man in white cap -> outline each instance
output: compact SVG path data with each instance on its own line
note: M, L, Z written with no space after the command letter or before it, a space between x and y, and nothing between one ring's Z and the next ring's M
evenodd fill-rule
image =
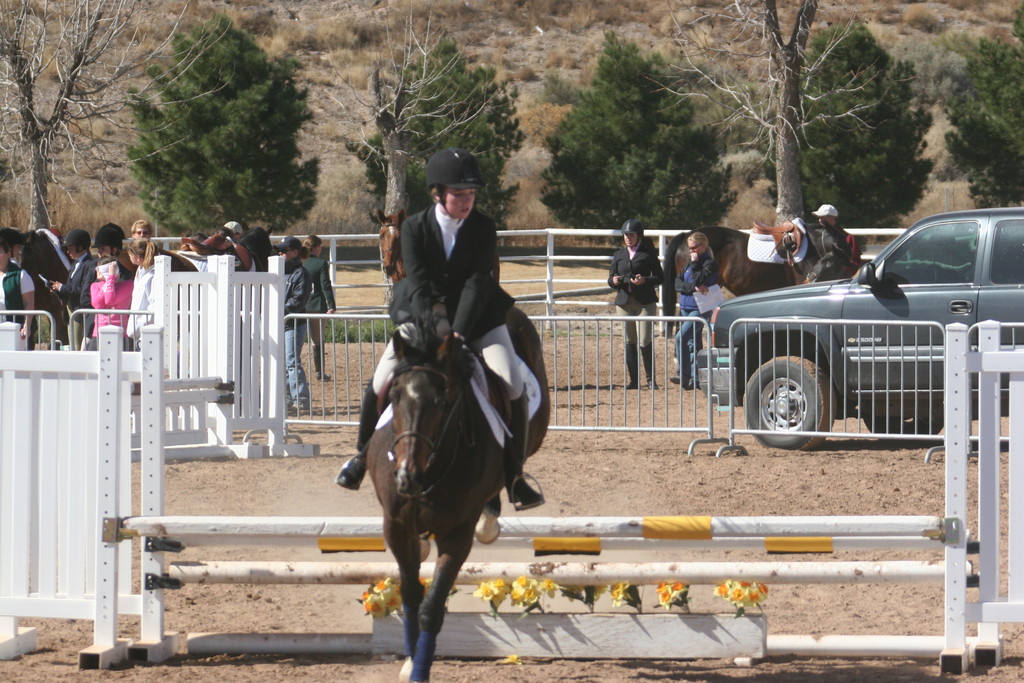
M819 224L824 228L826 237L824 241L826 252L831 252L845 261L845 276L852 277L860 267L862 263L861 253L855 237L840 227L838 219L839 212L835 206L830 204L822 204L817 211L812 212L818 219Z

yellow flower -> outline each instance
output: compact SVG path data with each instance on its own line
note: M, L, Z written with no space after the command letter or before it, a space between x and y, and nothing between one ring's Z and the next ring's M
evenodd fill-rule
M611 597L613 606L618 607L625 603L626 599L625 591L631 584L623 582L614 584L611 588Z
M737 607L736 616L742 616L745 612L745 608L759 605L767 598L768 588L765 584L759 583L755 584L747 581L728 580L715 588L715 595L723 598Z
M559 587L557 583L549 579L542 579L538 584L537 590L549 597L553 597L558 590Z

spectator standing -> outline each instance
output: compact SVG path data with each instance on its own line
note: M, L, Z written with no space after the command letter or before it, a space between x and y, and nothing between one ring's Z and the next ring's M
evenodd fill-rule
M17 264L13 257L13 249L4 238L0 236L0 311L32 310L35 306L35 289L31 278L28 273ZM21 348L27 348L31 338L32 315L14 316L8 316L0 315L0 322L15 322L21 324L20 335Z
M330 278L330 270L328 262L320 257L322 249L322 240L316 234L307 236L302 242L308 256L302 263L309 277L311 292L306 311L310 313L324 313L333 314L336 308L333 285ZM324 372L323 330L325 321L320 319L309 320L308 330L312 348L316 378L321 381L327 381L332 378Z
M155 302L152 289L155 275L155 258L158 252L155 244L147 239L136 239L130 243L127 249L129 258L136 267L130 309L134 311L155 311ZM128 320L127 335L131 340L132 348L138 349L141 328L153 321L145 316L134 315Z
M708 300L713 289L720 294L718 283L718 267L705 234L700 232L692 232L687 239L690 259L685 269L676 277L674 288L678 295L678 303L681 316L693 317L698 316L708 322L716 304ZM680 383L687 391L699 387L695 365L696 356L702 347L703 331L693 320L681 322L675 338L675 352L678 365L678 373L670 378L673 383Z
M845 268L845 275L850 278L858 271L863 262L861 252L855 237L844 230L839 224L839 213L836 207L830 204L824 204L811 214L817 217L819 223L825 231L823 242L824 250L822 261L829 259L838 259ZM820 263L816 269L828 271L827 265Z
M130 308L132 297L133 281L122 279L120 265L114 257L108 255L100 258L96 268L96 282L91 283L90 290L91 300L93 308L111 310ZM124 349L129 350L127 331L127 315L97 313L88 350L97 350L99 329L109 325L121 327L125 342Z
M84 229L73 229L64 237L64 243L68 256L73 260L73 266L66 283L53 282L50 289L65 302L69 312L71 322L70 335L71 349L80 350L85 349L85 340L90 336L94 323L93 315L74 316L74 311L92 308L90 286L96 279L97 258L90 251L91 237Z
M151 239L154 231L153 226L148 220L140 219L134 222L131 227L131 237L133 240L142 239Z
M617 290L615 301L616 309L619 315L629 318L640 315L652 316L657 314L658 288L665 278L657 253L652 244L644 239L645 224L635 219L628 219L621 227L624 245L613 254L608 281L609 286ZM653 322L638 322L634 320L626 320L624 328L626 338L625 359L629 380L626 389L636 389L638 385L638 349L643 362L649 386L653 389L657 388L654 372L653 357Z
M303 319L285 319L285 348L289 411L296 414L309 411L311 407L310 392L301 359L301 350L307 331L307 322ZM306 313L310 292L309 276L303 267L301 258L303 247L300 241L295 236L287 236L274 247L285 259L286 288L284 309L285 315Z

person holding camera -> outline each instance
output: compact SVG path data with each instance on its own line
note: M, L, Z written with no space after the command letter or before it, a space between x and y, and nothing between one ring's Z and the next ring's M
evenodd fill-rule
M657 314L658 288L664 280L664 274L657 252L652 244L644 239L645 224L636 219L628 219L621 227L624 245L613 254L607 285L617 290L615 303L618 314L625 317L642 315L653 316ZM629 380L626 389L638 389L638 357L642 359L649 387L656 390L653 360L653 323L628 320L623 324L626 338L625 359Z

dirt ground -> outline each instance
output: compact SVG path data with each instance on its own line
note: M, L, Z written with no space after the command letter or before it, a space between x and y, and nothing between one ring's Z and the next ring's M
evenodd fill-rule
M553 431L529 468L545 486L547 506L522 514L544 516L696 514L719 515L942 514L942 463L923 463L923 450L901 443L829 442L821 451L793 453L750 446L750 457L686 456L687 439L672 435L585 434ZM352 447L352 429L298 431L305 442L321 444L321 457L169 464L167 514L276 515L375 515L380 511L370 486L356 493L339 490L332 481L342 457ZM78 671L77 652L91 642L91 621L22 621L38 628L38 650L15 661L0 662L0 680L32 683L65 680L169 681L174 680L225 683L245 681L390 681L396 679L400 662L364 656L189 656L183 653L161 665L138 665L114 671ZM677 661L525 659L522 665L500 664L492 660L438 660L432 676L436 681L726 681L736 679L771 681L923 681L941 679L935 660L778 658L740 669L731 661ZM368 632L371 625L357 601L363 586L189 586L168 594L167 629L180 632ZM941 634L942 628L941 589L937 586L779 586L772 589L764 608L772 634ZM337 560L312 548L223 548L187 549L178 560L251 559ZM961 678L1003 682L1023 679L1020 627L1007 627L1007 657L1001 668L972 671ZM776 558L750 551L717 552L686 552L683 561L730 559L771 560ZM707 586L693 587L694 611L727 611ZM482 609L470 586L452 598L452 609ZM921 554L874 552L854 557L836 554L834 559L919 559ZM138 636L137 620L123 619L122 637ZM644 604L656 601L648 588Z

